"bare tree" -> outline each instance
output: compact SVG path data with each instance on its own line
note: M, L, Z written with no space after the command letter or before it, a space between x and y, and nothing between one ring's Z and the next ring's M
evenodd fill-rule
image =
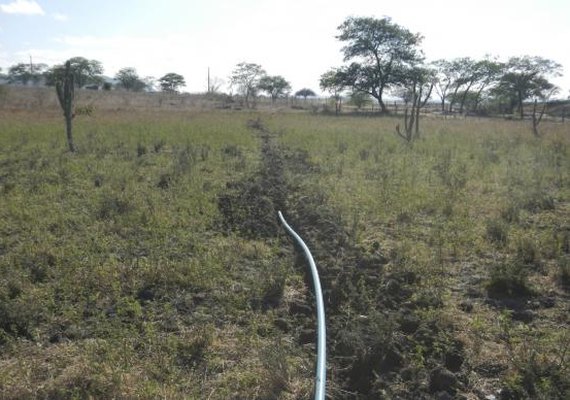
M402 81L407 83L404 90L404 98L406 105L404 116L404 130L400 130L400 123L396 127L396 134L408 142L419 138L419 130L420 110L424 107L431 96L434 86L435 79L433 70L419 67L415 67L408 70L406 74L402 77Z
M254 107L255 105L255 101L259 87L259 81L266 73L260 65L253 63L240 62L234 69L230 78L231 86L236 88L243 97L247 108Z
M542 107L538 111L538 102L539 98L535 97L533 105L532 120L532 132L536 137L540 137L541 135L538 129L543 117L546 110L548 104L548 100L549 100L551 96L558 92L558 88L554 87L547 95L539 97L542 103Z
M321 89L329 92L332 96L335 102L335 114L337 115L341 112L342 104L342 93L345 89L345 82L342 74L339 69L332 69L322 75L320 79L320 85Z

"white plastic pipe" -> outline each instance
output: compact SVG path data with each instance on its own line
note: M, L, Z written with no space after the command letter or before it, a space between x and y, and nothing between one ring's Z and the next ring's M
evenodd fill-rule
M302 239L288 224L279 210L278 215L283 226L299 245L303 249L305 257L309 265L311 272L316 300L317 310L317 327L318 331L317 340L317 363L316 370L315 393L314 400L325 400L326 374L326 335L325 312L321 285L316 265L309 249Z

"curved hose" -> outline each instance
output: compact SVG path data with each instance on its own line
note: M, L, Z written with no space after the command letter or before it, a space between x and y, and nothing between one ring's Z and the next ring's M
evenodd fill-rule
M287 231L304 251L305 258L309 265L311 272L316 300L317 310L317 327L318 331L317 340L317 363L316 370L315 393L314 400L325 400L326 372L326 333L325 314L323 298L321 286L317 268L309 249L301 238L288 224L279 210L278 215L281 222Z

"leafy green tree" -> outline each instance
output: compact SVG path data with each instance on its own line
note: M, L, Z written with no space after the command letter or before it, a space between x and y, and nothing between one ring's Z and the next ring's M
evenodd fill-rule
M178 93L179 88L186 85L184 77L182 75L175 73L168 73L159 79L159 83L161 88L163 92Z
M41 79L44 72L47 68L47 64L34 64L18 63L18 64L11 66L8 71L8 82L26 85L31 82L37 84Z
M342 93L346 87L345 78L342 72L338 69L332 69L322 75L320 79L320 87L321 89L330 93L335 102L335 112L337 115L341 112L342 106Z
M369 105L371 102L371 98L369 94L367 93L362 92L358 91L352 91L349 96L349 97L350 104L354 105L359 111L362 107Z
M102 80L101 75L103 72L103 67L101 62L96 60L89 60L83 57L74 57L69 60L74 76L74 81L76 86L80 88L88 84L101 83Z
M436 72L434 89L441 100L441 111L445 112L446 101L458 77L457 72L452 61L444 59L440 59L431 63Z
M258 85L259 89L268 93L272 100L273 104L277 98L286 95L290 91L291 87L290 82L286 81L284 77L280 76L274 76L264 75L259 81Z
M134 92L143 91L147 87L146 83L140 78L135 68L130 67L126 67L119 70L115 76L115 78L119 81L121 86L125 89L129 91L136 91Z
M450 96L450 111L453 111L453 105L459 102L459 112L462 113L465 109L465 105L468 98L472 98L471 94L474 90L477 94L476 98L477 102L473 105L478 105L479 99L484 89L497 80L503 65L488 57L482 60L475 60L468 57L453 59L450 63L452 72L455 76L453 84L453 92Z
M308 97L315 97L316 95L316 93L312 90L308 88L303 88L296 92L295 93L295 97L303 97L305 101L307 98Z
M239 94L243 96L247 108L249 108L253 105L255 105L255 100L259 87L260 80L265 74L265 72L259 64L242 62L237 64L230 77L230 83L233 89L235 87Z
M513 112L516 107L520 114L521 119L525 118L523 104L525 100L532 98L546 98L557 88L552 83L548 81L547 77L556 77L561 75L562 66L554 61L540 57L522 56L524 57L513 57L509 59L505 66L504 72L501 76L497 86L494 90L494 95L507 99L509 104L509 112Z
M9 67L8 72L8 83L20 83L26 86L31 79L31 74L30 69L28 65L24 63L20 63Z
M463 107L465 96L468 92L476 79L476 61L469 57L463 57L461 58L456 58L448 62L447 66L448 68L448 72L452 78L451 85L453 92L449 94L449 111L453 112L454 105L459 102L462 103L461 108ZM464 95L460 95L461 92Z
M102 63L96 60L89 60L83 57L74 57L69 60L71 71L74 76L74 84L76 88L81 88L88 84L101 84L103 80L101 76L103 69ZM66 67L63 65L55 65L44 73L46 81L46 85L53 86L64 76Z
M357 91L367 93L378 101L382 113L388 110L383 101L383 95L387 89L399 83L400 71L404 68L414 65L422 61L423 55L419 47L422 37L393 22L387 17L379 19L360 17L349 17L338 28L341 32L336 38L346 43L342 50L344 54L344 61L354 60L350 66L343 68L340 75L346 86L351 87Z
M465 94L465 100L463 101L471 102L471 109L478 111L483 98L483 93L489 93L488 89L496 84L500 78L501 75L504 68L504 64L487 56L482 60L478 61L476 69L477 71L477 78L473 93Z

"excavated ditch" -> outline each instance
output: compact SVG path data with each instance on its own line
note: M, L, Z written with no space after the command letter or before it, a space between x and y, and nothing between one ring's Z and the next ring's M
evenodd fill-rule
M324 292L327 317L328 343L328 397L336 399L461 399L470 386L462 344L452 336L452 327L435 318L426 316L434 313L425 312L442 306L441 299L417 295L421 279L398 254L384 255L376 245L367 250L353 244L341 217L328 207L326 196L318 192L310 192L299 184L303 177L316 172L317 168L308 161L307 154L279 147L275 141L276 134L266 129L259 119L248 123L253 133L260 137L262 158L261 168L252 176L242 181L228 184L227 191L219 197L218 204L222 217L221 226L223 230L236 232L248 238L282 238L284 247L291 246L278 223L277 210L284 211L289 222L303 238L311 250L318 266ZM303 304L294 303L289 308L289 315L277 320L278 324L286 327L303 324L296 332L300 344L310 343L315 337L314 302ZM297 178L294 183L286 180L286 171ZM298 257L299 268L304 268L303 258ZM272 296L279 301L280 296Z

